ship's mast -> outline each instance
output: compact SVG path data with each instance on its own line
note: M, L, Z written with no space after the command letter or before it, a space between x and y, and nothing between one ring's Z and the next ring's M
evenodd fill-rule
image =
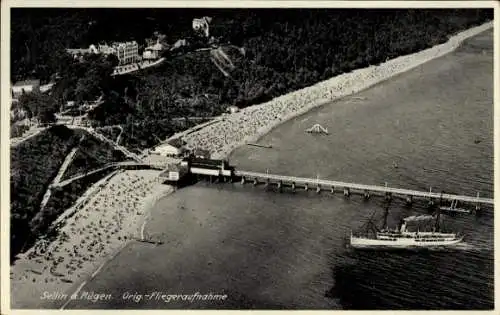
M440 209L438 206L436 212L435 230L437 233L440 229Z
M389 200L386 205L384 213L382 229L387 229L387 222L389 210L390 202Z
M373 222L373 218L376 212L376 210L375 210L370 217L368 221L365 226L366 226L366 230L365 233L367 233L367 235L370 230L375 233L378 232L378 228L377 227Z

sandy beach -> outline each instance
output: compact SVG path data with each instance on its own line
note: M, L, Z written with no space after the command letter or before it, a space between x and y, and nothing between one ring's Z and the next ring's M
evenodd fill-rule
M489 22L482 25L461 32L451 37L446 43L435 46L416 53L395 58L376 66L372 66L346 73L318 83L314 85L276 98L266 103L247 107L236 113L226 116L222 119L204 128L185 135L183 139L189 147L209 150L214 158L227 158L234 149L249 142L254 142L280 124L319 106L366 89L397 75L412 69L426 62L444 55L456 49L464 40L493 27L493 22Z
M106 185L100 187L99 191L88 199L74 215L67 217L55 240L51 242L41 240L37 242L31 250L15 262L11 269L11 280L12 308L36 308L48 304L51 308L53 300L42 298L46 292L69 293L73 287L91 276L93 272L109 258L118 251L129 241L140 236L140 227L150 206L160 197L172 191L171 186L163 185L158 181L159 171L151 170L139 170L137 171L122 171L113 176Z

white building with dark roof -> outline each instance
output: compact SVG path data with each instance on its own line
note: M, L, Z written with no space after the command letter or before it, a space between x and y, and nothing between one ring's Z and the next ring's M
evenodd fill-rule
M208 37L209 35L209 25L212 20L212 18L210 17L205 17L207 16L198 19L198 18L193 19L192 24L193 30L198 31L200 31L204 33L205 37Z
M143 59L157 59L160 57L160 53L164 48L162 44L157 41L156 43L146 47L143 53Z
M138 45L136 41L129 41L131 42L120 43L114 44L113 47L116 51L116 54L121 65L126 64L138 62L139 60Z
M140 58L138 51L138 45L136 41L130 41L128 42L122 42L114 43L110 45L105 44L91 45L86 49L66 49L66 51L76 57L91 53L94 54L99 54L108 55L112 54L117 56L120 65L123 65L138 62Z
M23 81L19 81L14 84L11 88L12 96L13 98L17 98L21 96L22 94L27 93L31 93L36 91L40 91L40 80L27 80Z
M185 146L185 142L181 141L183 140L174 139L168 143L165 143L158 146L153 150L152 149L151 153L156 154L167 157L173 157L175 158L183 156L183 155L186 151Z

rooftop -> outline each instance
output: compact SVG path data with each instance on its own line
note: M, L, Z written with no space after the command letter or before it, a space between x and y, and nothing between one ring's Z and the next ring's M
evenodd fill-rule
M34 79L32 80L28 80L20 81L16 82L13 86L21 86L36 85L40 85L40 80Z
M196 155L209 156L210 156L210 151L205 149L196 148L193 153Z
M177 138L178 139L173 139L168 142L167 144L171 145L172 146L180 148L181 147L187 144L186 142L181 139Z
M186 170L186 168L181 166L180 164L171 163L167 165L166 170L158 175L161 177L169 177L169 172L185 172Z
M227 161L215 159L199 158L194 157L189 159L192 166L207 166L218 167L222 164L223 164L227 165Z
M149 50L159 50L157 51L163 50L163 45L160 43L156 43L156 44L149 46L144 49Z
M137 45L137 42L135 41L130 41L126 42L115 42L111 45L115 46L119 46L117 47L128 45Z

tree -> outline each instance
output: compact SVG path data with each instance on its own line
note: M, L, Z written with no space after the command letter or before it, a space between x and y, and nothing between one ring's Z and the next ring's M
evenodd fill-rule
M41 123L52 123L56 122L55 111L52 109L45 108L39 113L38 118Z
M49 95L43 93L37 92L33 92L31 93L23 94L19 100L19 106L25 110L28 114L29 118L37 117L38 118L42 117L47 118L47 112L55 113L58 109L57 103L55 99Z

